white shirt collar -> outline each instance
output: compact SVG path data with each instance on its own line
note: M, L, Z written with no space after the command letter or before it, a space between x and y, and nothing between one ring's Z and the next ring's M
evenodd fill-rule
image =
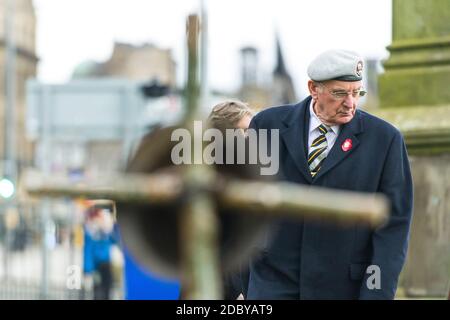
M310 103L309 109L310 113L310 120L309 133L318 128L322 123L315 113L313 107L314 100L312 99ZM333 125L335 126L331 126L331 128L334 134L338 135L339 134L340 126L338 125Z

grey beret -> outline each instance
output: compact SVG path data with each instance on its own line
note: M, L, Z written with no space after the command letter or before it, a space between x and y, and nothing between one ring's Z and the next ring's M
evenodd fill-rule
M315 81L337 80L344 81L358 81L362 80L363 60L357 53L344 50L331 50L324 52L315 58L310 64L307 70L308 76Z

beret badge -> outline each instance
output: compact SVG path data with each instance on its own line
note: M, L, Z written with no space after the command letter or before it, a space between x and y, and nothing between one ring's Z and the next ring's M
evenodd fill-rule
M356 68L356 72L357 76L361 77L362 72L363 68L363 63L362 61L358 61Z

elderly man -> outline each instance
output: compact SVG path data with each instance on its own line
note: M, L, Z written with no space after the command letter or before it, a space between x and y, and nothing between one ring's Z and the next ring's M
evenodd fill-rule
M253 118L250 127L257 129L279 129L280 136L279 151L280 170L278 174L280 179L307 185L372 193L379 192L385 194L391 202L391 213L388 223L374 231L362 225L336 226L324 221L311 221L283 220L278 222L262 244L260 254L251 262L247 299L394 299L399 275L405 261L412 213L412 181L406 148L400 132L390 124L367 113L357 109L358 100L365 94L362 83L363 61L356 53L342 50L330 50L319 55L308 67L310 97L297 104L272 108L262 111Z

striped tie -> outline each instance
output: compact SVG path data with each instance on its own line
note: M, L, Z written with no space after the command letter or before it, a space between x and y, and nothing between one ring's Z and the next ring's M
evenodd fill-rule
M310 148L310 152L308 158L308 164L312 177L314 177L320 169L323 162L327 155L327 143L326 134L330 128L322 124L318 127L320 134L312 143Z

